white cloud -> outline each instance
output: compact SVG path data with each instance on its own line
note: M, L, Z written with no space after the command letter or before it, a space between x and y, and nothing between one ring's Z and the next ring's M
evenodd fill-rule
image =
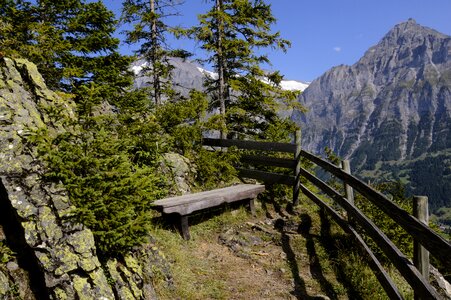
M341 47L337 46L336 46L332 49L336 52L339 52L343 49Z

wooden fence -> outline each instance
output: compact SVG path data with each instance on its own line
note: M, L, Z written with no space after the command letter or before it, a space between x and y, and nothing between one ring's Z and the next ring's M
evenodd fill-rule
M291 169L293 175L279 174L247 168L237 168L241 176L260 180L268 184L284 184L293 186L293 206L298 204L300 191L327 212L344 231L352 235L358 244L366 253L365 257L370 267L380 282L390 299L402 299L401 294L379 261L354 228L356 223L362 227L366 233L386 255L413 289L417 298L424 299L440 299L439 295L429 282L427 274L424 270L425 266L420 266L421 272L368 217L363 214L353 203L352 189L354 189L375 205L404 229L421 247L415 248L425 249L441 263L446 269L451 270L451 244L432 230L424 223L399 207L385 196L351 174L348 166L344 165L343 169L321 158L301 149L300 140L300 131L295 134L295 143L282 143L247 141L242 140L204 139L203 144L207 146L220 147L228 147L233 146L242 149L270 152L282 152L291 154L293 158L278 158L265 155L242 155L242 161L254 165L273 166ZM301 167L301 157L318 166L343 181L345 188L345 195L342 195L326 183L313 174ZM344 219L339 213L317 195L300 182L301 177L305 178L342 207L347 213L348 219ZM424 251L418 251L415 261L419 258L427 256Z

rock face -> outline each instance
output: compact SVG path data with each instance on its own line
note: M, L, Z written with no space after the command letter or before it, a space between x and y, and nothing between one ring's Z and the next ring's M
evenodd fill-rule
M196 175L196 167L185 157L179 154L175 153L165 153L163 157L161 168L164 173L168 173L170 180L171 178L172 187L169 193L174 195L181 194L186 194L191 192L191 187L194 183L194 179Z
M352 159L352 166L358 171L368 170L367 174L376 177L389 174L411 183L417 194L430 194L442 205L451 206L450 200L446 200L445 194L451 191L449 169L446 173L446 163L449 167L451 152L451 37L419 25L411 19L397 25L376 45L370 48L358 62L351 66L342 65L333 68L311 83L298 100L310 111L304 114L294 112L292 118L303 127L303 148L316 153L323 153L325 146L333 149L339 156ZM436 192L429 190L419 181L415 181L420 167L418 162L427 159L426 165L441 164L445 168L435 168L433 172L439 178L445 179L449 182L442 191Z
M51 134L65 130L61 125L50 120L49 115L56 110L60 110L68 117L73 117L73 108L71 102L63 99L53 92L47 89L42 78L34 65L25 60L17 59L0 58L0 299L132 299L157 299L152 284L153 271L161 269L167 281L171 281L169 269L157 248L151 243L126 255L120 260L109 260L102 266L98 259L93 235L91 231L71 219L73 208L63 187L45 183L40 179L43 172L44 166L31 142L34 132L45 129Z
M26 138L30 133L39 129L58 130L58 124L51 124L44 112L50 108L61 107L71 114L73 109L65 103L55 94L47 89L35 66L25 60L2 58L0 62L1 71L0 76L0 185L1 219L8 242L21 252L19 262L29 267L31 274L31 282L37 298L66 299L91 299L96 298L113 299L114 295L96 255L93 234L81 225L73 224L67 219L72 209L64 190L60 187L43 184L40 180L43 165L36 157L35 151L27 147Z

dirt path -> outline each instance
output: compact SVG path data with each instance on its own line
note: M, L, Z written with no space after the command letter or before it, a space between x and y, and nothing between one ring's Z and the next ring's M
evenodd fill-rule
M162 299L307 299L348 299L347 291L337 279L327 251L318 243L320 227L309 215L300 213L290 216L277 214L273 211L254 218L250 217L245 213L244 220L228 221L235 218L232 212L226 212L219 217L200 222L192 227L193 241L172 245L168 251L172 250L175 256L181 251L185 260L178 258L176 262L180 269L174 273L174 283L182 289L190 289L190 292L176 292L179 296L170 295L162 296Z

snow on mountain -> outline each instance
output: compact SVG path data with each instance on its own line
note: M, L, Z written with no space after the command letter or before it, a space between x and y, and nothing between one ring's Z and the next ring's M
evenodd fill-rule
M200 72L206 76L210 77L211 78L216 79L218 78L218 74L214 72L206 70L200 67L197 67L197 68Z
M282 81L281 82L281 88L284 90L288 90L293 91L297 90L299 91L303 91L307 88L309 84L304 82L293 80L284 80ZM196 68L203 74L214 79L218 79L218 74L214 72L210 71L207 70L200 67Z
M282 89L287 90L291 90L289 91L295 90L304 91L309 85L309 83L302 82L293 80L283 80L281 83L281 85Z
M134 76L138 76L142 70L144 68L148 66L148 64L149 63L145 62L143 63L142 63L138 65L132 65L131 70L136 75Z

